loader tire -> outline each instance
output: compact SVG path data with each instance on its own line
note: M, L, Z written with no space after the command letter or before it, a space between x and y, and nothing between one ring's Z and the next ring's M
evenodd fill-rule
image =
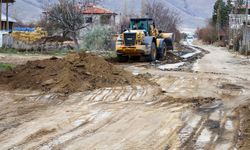
M156 61L157 55L156 43L155 45L154 41L151 45L151 51L149 57L149 59L148 60L152 62L155 61Z
M130 59L133 61L140 61L141 57L139 56L132 56Z
M163 46L161 52L159 55L160 55L159 58L159 60L164 61L165 59L166 61L167 55L168 48L166 43L164 41Z
M129 60L129 56L125 56L120 54L117 54L117 58L118 62L128 62Z

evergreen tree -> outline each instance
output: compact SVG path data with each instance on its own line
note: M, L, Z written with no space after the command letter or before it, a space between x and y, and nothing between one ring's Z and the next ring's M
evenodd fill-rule
M227 6L228 14L230 14L231 13L233 9L232 0L227 0Z
M242 6L245 5L245 0L239 0L235 1L238 3L238 6Z
M215 3L214 7L213 18L213 23L214 25L218 25L219 22L220 29L221 28L228 27L229 21L229 15L231 12L233 7L231 1L232 0L227 0L227 3L226 3L222 0L217 0Z

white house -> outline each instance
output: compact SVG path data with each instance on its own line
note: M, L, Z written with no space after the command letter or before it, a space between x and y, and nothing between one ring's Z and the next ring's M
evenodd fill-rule
M93 23L93 25L109 26L113 26L115 25L115 21L116 17L117 14L113 12L112 11L102 7L91 4L90 4L86 7L85 7L83 11L82 11L86 21L86 23Z

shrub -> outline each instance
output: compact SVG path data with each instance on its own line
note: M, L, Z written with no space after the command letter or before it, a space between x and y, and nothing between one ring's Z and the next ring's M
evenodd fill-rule
M209 23L206 27L199 29L197 29L196 33L199 39L206 43L211 44L217 41L217 36L216 29L213 25Z
M1 63L0 64L0 72L3 71L9 70L13 68L15 66L11 64Z
M111 50L113 39L112 41L113 34L112 30L108 28L102 27L94 27L84 35L83 42L83 49L90 50Z

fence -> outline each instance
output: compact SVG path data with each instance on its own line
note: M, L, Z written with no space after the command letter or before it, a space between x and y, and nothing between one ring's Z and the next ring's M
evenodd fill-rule
M247 22L246 20L247 18L245 14L230 14L229 17L229 40L235 51L239 51L241 53L246 53L249 51L250 45L250 27L248 26L250 23L249 21ZM248 15L248 17L250 20L250 15Z

